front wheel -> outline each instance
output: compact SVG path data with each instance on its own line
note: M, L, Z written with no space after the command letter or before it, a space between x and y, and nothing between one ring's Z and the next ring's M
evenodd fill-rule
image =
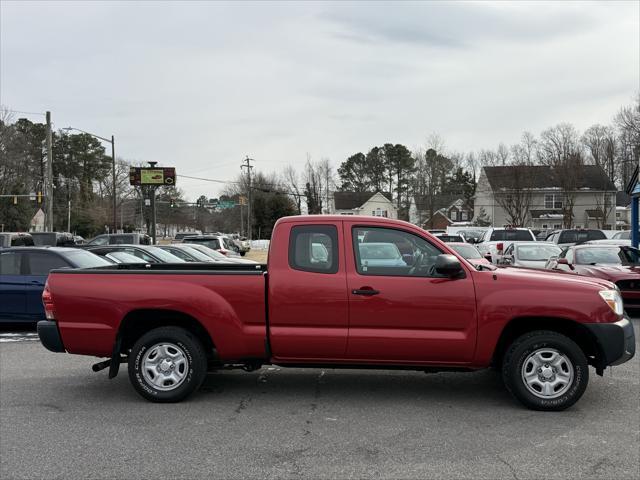
M128 369L130 381L138 393L148 400L155 402L177 402L182 400L199 388L205 378L207 369L207 362L206 355L201 343L192 333L182 328L169 326L156 328L144 334L134 345L129 356Z
M553 331L535 331L520 336L508 348L503 361L502 375L505 385L512 395L527 407L535 410L558 411L568 408L580 399L587 387L589 376L587 359L580 347L570 338Z

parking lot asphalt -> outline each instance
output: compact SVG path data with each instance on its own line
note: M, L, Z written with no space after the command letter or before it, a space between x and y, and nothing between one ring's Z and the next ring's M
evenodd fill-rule
M522 407L507 394L494 372L424 374L420 372L265 368L256 372L227 371L209 375L201 391L181 404L151 404L138 397L129 384L125 367L116 379L109 381L105 372L92 373L93 358L50 353L29 335L19 340L4 341L0 337L0 479L71 478L405 478L568 479L640 479L640 356L597 377L592 368L589 387L581 400L569 410L558 413L533 412ZM640 321L634 320L636 333L640 332Z

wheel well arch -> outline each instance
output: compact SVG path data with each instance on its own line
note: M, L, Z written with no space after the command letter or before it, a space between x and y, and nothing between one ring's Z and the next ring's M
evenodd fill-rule
M202 343L208 358L215 358L215 345L211 336L204 326L194 317L183 312L173 310L161 309L141 309L129 312L123 319L120 324L118 332L118 339L121 343L120 348L120 352L124 353L128 351L142 335L155 328L166 326L174 326L184 328L196 336Z
M573 340L582 350L587 358L589 364L595 366L599 373L604 366L602 365L603 359L602 353L597 341L588 328L580 323L563 318L551 317L517 317L509 321L509 322L503 329L496 345L492 359L492 366L500 369L505 352L510 344L517 338L526 333L537 330L548 330L557 332L566 336Z

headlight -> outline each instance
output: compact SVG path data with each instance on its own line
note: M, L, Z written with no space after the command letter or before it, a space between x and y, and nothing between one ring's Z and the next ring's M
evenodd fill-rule
M601 297L617 315L622 315L624 312L623 301L621 296L618 290L603 290L598 292Z

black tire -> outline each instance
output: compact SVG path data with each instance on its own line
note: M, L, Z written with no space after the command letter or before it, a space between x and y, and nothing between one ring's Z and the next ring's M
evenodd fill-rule
M206 377L207 369L207 360L205 351L201 343L191 332L179 327L168 326L154 329L144 334L134 345L129 355L128 370L130 381L137 392L144 398L153 402L165 403L178 402L184 399L200 387ZM160 345L169 345L169 350L187 361L178 367L181 371L177 373L182 376L178 384L169 378L170 385L160 388L153 384L149 379L150 375L155 375L154 371L143 372L143 366L145 355L149 352L148 358L154 355L153 349Z
M508 348L505 354L502 366L502 375L504 383L509 392L519 401L527 407L534 410L551 411L561 411L571 406L578 401L585 391L589 380L589 373L587 359L580 347L571 339L557 332L540 330L527 333L517 338ZM569 368L568 362L573 370L572 380L566 382L567 387L561 387L558 392L550 395L559 395L554 398L541 398L544 392L540 391L537 395L532 393L523 376L527 369L523 370L523 365L526 360L529 366L529 356L539 351L544 352L546 349L556 350L568 361L564 363L564 368Z

